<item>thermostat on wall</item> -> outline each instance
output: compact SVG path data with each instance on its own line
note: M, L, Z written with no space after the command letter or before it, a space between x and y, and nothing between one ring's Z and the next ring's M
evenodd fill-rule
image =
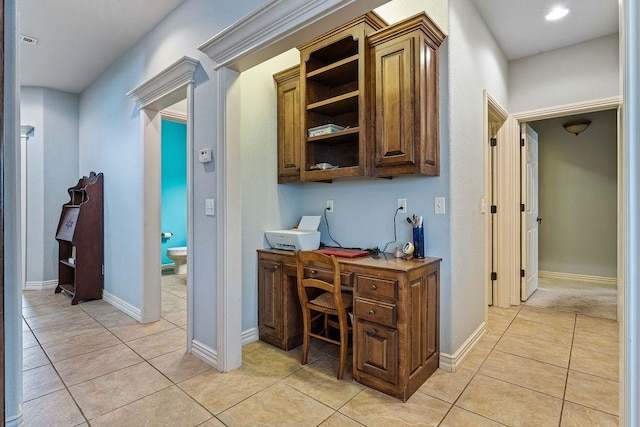
M210 148L204 148L199 151L199 162L202 163L208 163L212 161L213 160L212 149Z

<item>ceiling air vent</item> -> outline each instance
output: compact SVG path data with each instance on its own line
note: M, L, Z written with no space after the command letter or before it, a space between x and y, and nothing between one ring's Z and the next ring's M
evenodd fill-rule
M22 34L20 36L20 40L25 43L32 45L35 45L39 42L38 41L36 38Z

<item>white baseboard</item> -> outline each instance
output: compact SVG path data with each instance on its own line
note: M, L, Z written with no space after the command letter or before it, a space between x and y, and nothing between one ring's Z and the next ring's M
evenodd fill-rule
M217 351L200 342L197 340L193 339L191 345L191 350L192 354L202 360L206 363L217 369L218 366L217 361Z
M439 368L455 373L462 362L473 349L480 339L484 336L487 327L486 322L483 322L473 334L452 354L440 353L439 362Z
M579 274L559 272L539 271L538 273L540 278L560 279L564 279L580 281L601 283L609 285L617 285L618 281L617 277L606 277L585 275Z
M25 284L24 290L29 291L52 289L56 288L58 284L58 280L56 278L55 280L41 281L27 281Z
M259 339L259 332L257 327L256 327L243 331L242 334L241 341L241 345L243 346L252 342L260 340Z
M117 308L121 311L130 316L140 323L142 318L140 309L113 295L103 290L103 300Z
M23 421L24 421L22 409L22 404L20 404L19 407L19 413L15 415L7 415L5 421L5 427L22 427L24 426Z

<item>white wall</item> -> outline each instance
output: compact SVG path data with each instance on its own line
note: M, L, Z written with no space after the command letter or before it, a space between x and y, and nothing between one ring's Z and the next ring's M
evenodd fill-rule
M450 288L443 291L441 315L441 340L444 353L457 350L462 344L484 321L485 306L484 235L484 219L481 213L481 202L484 190L483 153L483 101L484 88L500 104L505 105L507 101L508 63L470 0L450 0L449 69L448 95L449 108L450 158L450 194L447 208L451 216L451 277Z
M539 148L539 216L544 219L539 228L539 269L543 271L571 273L590 276L617 277L617 114L614 110L578 116L593 121L588 129L577 136L567 133L561 125L576 118L551 119L531 123L532 128L538 132Z
M26 282L37 283L58 279L58 246L55 236L62 204L70 200L66 189L76 184L79 177L78 170L78 95L46 88L32 87L22 87L21 92L21 118L24 123L34 126L34 134L27 142L27 254L28 252Z
M615 34L544 53L509 62L509 91L508 112L514 113L621 95L619 81L619 60L618 35Z
M105 199L105 291L135 307L140 307L143 251L142 226L144 220L142 207L144 191L160 191L160 189L145 189L142 172L141 122L138 111L132 100L126 97L127 92L187 54L202 63L195 73L194 151L207 147L215 148L218 143L212 118L218 113L215 108L216 82L209 77L213 75L211 61L197 49L199 45L262 3L258 0L238 2L228 1L186 0L95 81L80 97L80 170L94 170L104 173ZM204 216L204 199L217 197L214 164L203 165L195 161L194 177L194 267L191 272L194 282L194 338L212 348L216 348L216 300L215 258L216 236L216 218Z

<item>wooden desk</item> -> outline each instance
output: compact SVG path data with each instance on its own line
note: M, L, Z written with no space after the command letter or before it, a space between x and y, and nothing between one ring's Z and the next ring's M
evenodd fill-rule
M395 259L391 254L382 254L377 257L366 257L353 259L339 258L343 286L352 286L354 290L353 377L356 381L405 401L411 396L438 367L439 355L439 257L414 260ZM267 249L258 251L258 318L260 339L288 351L302 344L302 322L300 305L297 292L295 257L288 251ZM329 272L317 268L317 278L331 277Z

